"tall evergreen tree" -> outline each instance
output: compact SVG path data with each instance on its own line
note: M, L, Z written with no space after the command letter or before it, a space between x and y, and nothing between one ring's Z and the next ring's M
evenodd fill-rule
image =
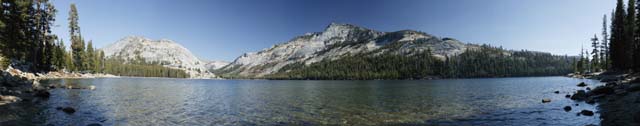
M634 24L635 22L634 33L634 38L630 45L630 49L629 50L631 58L631 59L633 62L631 66L636 72L639 71L640 71L640 18L640 12L637 12L638 10L637 6L638 7L640 3L637 2L637 0L629 0L635 2L635 6L634 11L636 11L635 19Z
M591 62L591 71L593 72L597 72L599 71L601 67L600 66L600 56L599 58L600 51L598 49L600 44L597 42L599 41L597 36L595 34L594 37L591 39L592 43L592 47L593 49L591 53L592 57Z
M637 27L636 22L636 0L628 0L628 4L627 13L625 17L625 22L624 34L625 32L624 39L622 48L623 52L623 60L624 64L623 66L625 70L631 69L635 65L633 56L635 43L637 39L636 38L636 31Z
M617 2L615 10L612 19L611 34L609 50L610 54L609 56L611 61L612 69L617 70L622 70L624 69L626 64L624 60L625 55L624 48L625 41L624 37L625 35L624 31L625 27L625 14L623 2L622 0L617 0Z
M87 64L87 70L92 70L90 71L95 72L95 67L96 65L94 59L95 61L95 51L93 47L92 41L90 40L89 40L87 45L86 56L83 62Z
M602 38L600 43L601 45L600 53L601 59L601 65L603 69L609 69L609 63L610 65L608 54L609 56L608 50L609 52L609 42L609 35L607 29L607 18L606 13L603 17L602 32Z
M78 22L79 19L77 9L75 4L71 4L70 7L69 16L68 21L69 19L69 24L71 43L72 55L73 59L73 63L75 66L75 70L85 70L84 64L83 61L85 49L84 41L82 39L80 32L80 28Z

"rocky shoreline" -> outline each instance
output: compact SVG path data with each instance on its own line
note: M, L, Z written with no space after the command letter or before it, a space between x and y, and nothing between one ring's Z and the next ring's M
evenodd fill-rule
M590 89L585 90L579 90L568 98L575 100L584 101L591 104L598 103L598 105L601 121L601 125L606 126L636 125L640 125L640 73L626 73L605 72L586 74L568 74L569 77L592 79L599 80L607 84Z
M82 87L74 87L66 85L52 85L46 86L40 85L40 80L47 79L75 78L105 78L118 77L118 76L107 74L85 74L75 73L53 72L49 72L45 74L39 73L35 73L23 72L17 69L11 68L13 67L9 67L5 70L0 70L0 106L22 101L28 101L36 99L45 99L50 96L49 89L57 88L76 89L89 89L94 90L96 86Z

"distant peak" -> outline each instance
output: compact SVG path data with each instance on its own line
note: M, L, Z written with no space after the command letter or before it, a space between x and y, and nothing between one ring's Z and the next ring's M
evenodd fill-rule
M354 25L349 24L341 23L332 22L327 26L328 30L330 28L345 27L359 27Z
M369 29L362 27L350 24L343 23L339 23L333 22L326 27L325 32L334 31L346 31L363 30L369 30Z

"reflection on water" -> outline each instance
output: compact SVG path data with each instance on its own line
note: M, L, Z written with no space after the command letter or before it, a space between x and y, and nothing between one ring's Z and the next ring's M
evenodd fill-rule
M599 124L598 116L576 116L577 110L588 109L593 110L595 106L567 100L564 95L579 88L574 85L584 80L591 84L599 83L594 81L559 77L536 77L530 78L462 79L439 80L355 81L323 81L251 80L199 80L144 78L118 78L51 80L43 83L50 84L68 84L78 86L96 85L96 91L84 90L53 89L50 100L38 102L24 108L1 110L6 111L1 117L15 117L15 124L58 125L84 125L94 123L106 125L202 125L210 124L229 125L271 125L292 124L296 125L315 124L362 124L366 125L385 124L487 125L572 125ZM70 106L76 108L77 112L69 115L54 108ZM561 108L567 105L572 105L574 109L570 112L566 112ZM551 98L553 102L545 104L541 103L541 98ZM552 92L557 90L561 91L560 95Z

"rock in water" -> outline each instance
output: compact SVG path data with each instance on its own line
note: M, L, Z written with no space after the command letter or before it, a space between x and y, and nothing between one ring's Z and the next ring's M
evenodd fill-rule
M586 99L586 95L587 96L585 91L583 90L578 90L575 94L571 96L571 99L574 100L582 100Z
M103 126L101 124L95 123L91 123L93 124L89 124L86 126Z
M551 99L545 98L546 99L542 99L542 103L546 103L551 102Z
M568 94L564 96L567 98L570 98L572 96Z
M580 83L576 86L580 87L584 87L588 85L587 84L583 82Z
M66 108L62 108L62 111L68 114L72 114L76 112L76 110L70 107L64 107Z
M46 90L37 90L36 92L35 90L34 96L42 98L48 98L50 97L50 93Z
M569 110L570 112L572 108L569 106L565 106L563 109L568 112Z
M557 91L554 91L555 94L559 94L561 92Z
M589 110L583 110L579 113L586 116L593 116L594 114L594 112Z
M93 85L92 85L90 86L89 87L90 90L95 90L97 88Z

